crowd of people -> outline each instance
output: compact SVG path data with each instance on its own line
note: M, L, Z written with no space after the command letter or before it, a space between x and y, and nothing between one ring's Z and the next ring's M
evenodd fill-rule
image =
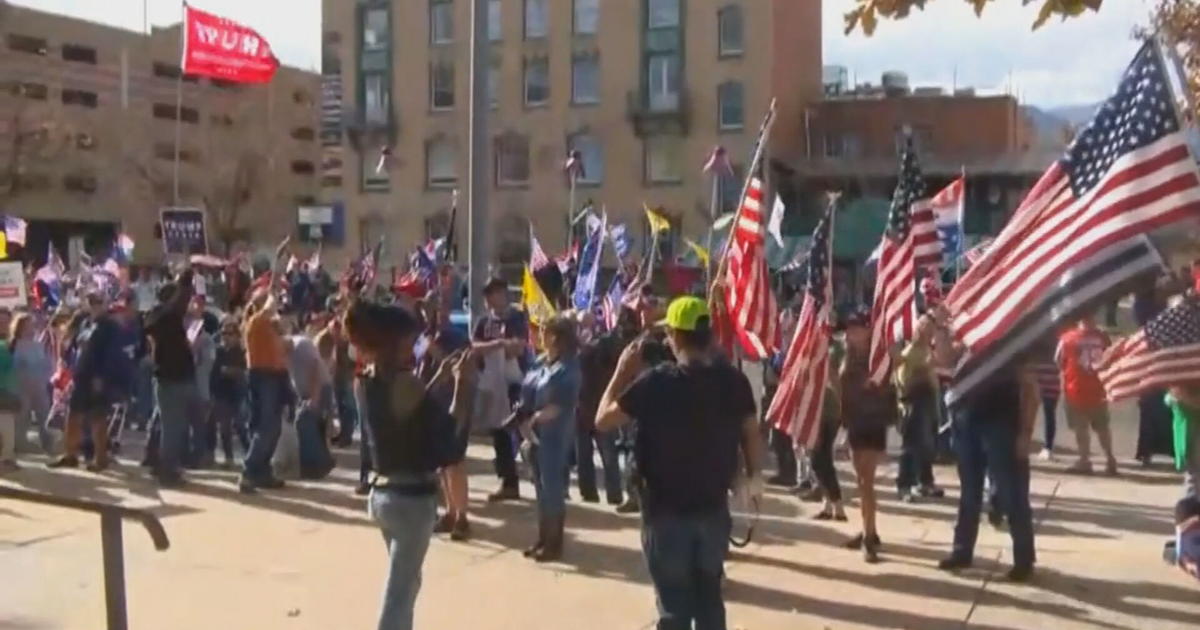
M137 282L114 297L88 290L77 308L0 314L0 403L9 413L0 436L0 467L14 469L17 453L45 452L52 468L107 469L127 430L147 432L144 464L163 488L185 485L185 470L218 466L241 469L238 487L243 494L283 488L285 476L320 480L335 468L333 448L360 445L359 487L385 539L390 562L379 628L411 628L425 554L434 533L465 541L472 535L465 459L472 434L487 438L499 484L489 503L521 499L520 459L527 463L536 495L536 527L524 555L540 563L563 558L571 470L575 470L580 500L642 515L642 544L664 628L725 628L721 581L731 533L730 490L761 498L766 483L794 488L803 500L823 503L815 519L849 522L834 462L841 435L848 446L857 484L858 532L844 543L875 563L886 549L877 523L877 474L893 427L902 438L895 489L905 503L943 497L932 466L943 457L956 462L960 488L953 548L939 566L952 571L972 565L981 516L1007 524L1013 540L1011 580L1026 581L1037 563L1029 491L1036 417L1044 414L1043 458L1054 458L1056 414L1060 396L1078 447L1071 473L1093 474L1089 435L1096 433L1108 475L1119 475L1104 392L1093 367L1110 340L1090 317L1083 317L1040 351L1021 358L953 412L944 406L941 393L956 356L943 309L935 307L920 319L913 339L894 348L892 378L881 384L869 379L870 309L842 308L829 358L831 373L815 448L795 450L790 437L765 426L749 379L716 345L707 301L686 295L665 302L644 285L626 296L611 327L593 314L565 311L531 325L528 313L510 303L509 283L496 277L482 287L487 310L469 331L451 324L449 313L462 296L449 264L425 283L400 283L383 299L366 299L361 286L314 281L315 269L281 270L286 241L262 283L227 275L219 304L198 293L194 270L185 266L147 298L148 282ZM1142 399L1142 463L1161 452L1161 423L1182 419L1178 467L1188 472L1188 496L1177 509L1180 525L1174 557L1195 575L1200 513L1200 390L1184 384ZM778 387L779 359L763 365L765 399ZM798 314L798 301L781 314L785 340ZM765 481L761 473L767 443L778 474ZM1162 309L1166 295L1146 298Z

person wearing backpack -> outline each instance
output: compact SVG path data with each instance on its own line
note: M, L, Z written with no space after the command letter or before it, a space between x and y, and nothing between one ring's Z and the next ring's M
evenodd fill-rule
M343 320L349 338L366 365L361 383L366 409L364 417L371 438L369 445L374 473L368 502L369 514L381 530L389 553L389 568L378 626L379 630L410 630L413 626L414 607L421 583L421 569L433 532L437 514L438 470L454 463L458 449L457 437L470 419L476 374L472 352L459 352L443 361L438 371L450 370L455 388L449 410L433 396L415 372L414 342L422 327L415 316L401 308L359 301L350 306Z

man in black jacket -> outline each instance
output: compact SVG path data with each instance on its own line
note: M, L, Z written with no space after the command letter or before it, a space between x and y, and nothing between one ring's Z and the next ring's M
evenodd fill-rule
M155 475L162 486L177 486L183 483L180 467L186 445L189 413L189 408L198 403L195 376L195 365L184 322L188 305L193 294L193 272L187 267L174 282L163 286L158 293L159 303L147 314L145 329L151 344L154 367L157 414L161 428L161 441Z

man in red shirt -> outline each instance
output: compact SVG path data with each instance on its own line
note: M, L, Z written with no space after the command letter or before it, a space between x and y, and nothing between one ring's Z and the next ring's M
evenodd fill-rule
M1079 459L1067 471L1082 474L1091 474L1092 470L1090 459L1090 429L1095 431L1107 459L1106 474L1117 475L1117 464L1113 453L1109 414L1104 389L1094 369L1104 351L1110 344L1108 336L1096 326L1090 315L1082 318L1077 325L1064 331L1060 337L1055 356L1055 360L1061 372L1066 413L1068 424L1075 434L1078 448Z

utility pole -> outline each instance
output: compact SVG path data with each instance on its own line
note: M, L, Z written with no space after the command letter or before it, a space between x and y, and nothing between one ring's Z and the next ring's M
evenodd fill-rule
M468 281L469 300L472 324L483 312L482 288L487 279L489 254L487 234L489 224L487 196L489 187L489 162L487 120L489 113L488 76L490 65L490 46L488 22L489 0L473 0L471 13L470 66L471 89L469 103L469 130L468 185L467 189L469 256Z

